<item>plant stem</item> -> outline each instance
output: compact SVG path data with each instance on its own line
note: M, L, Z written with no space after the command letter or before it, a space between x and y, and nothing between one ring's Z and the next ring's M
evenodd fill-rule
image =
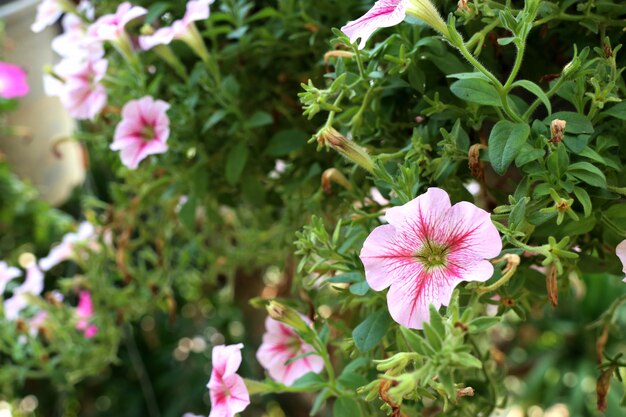
M148 412L150 417L159 417L161 416L152 384L148 375L135 341L133 331L129 324L126 324L123 330L124 334L124 338L132 365L139 380Z

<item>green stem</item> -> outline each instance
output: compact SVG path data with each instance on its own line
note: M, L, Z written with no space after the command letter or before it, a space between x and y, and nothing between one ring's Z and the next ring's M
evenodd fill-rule
M508 78L504 86L503 85L504 91L508 93L521 67L525 50L525 39L519 43L517 49L517 53L514 65Z
M527 110L522 117L527 121L536 109L541 103L541 99L536 99L530 106ZM550 98L557 92L565 81L564 77L562 75L550 90L546 94L547 97Z

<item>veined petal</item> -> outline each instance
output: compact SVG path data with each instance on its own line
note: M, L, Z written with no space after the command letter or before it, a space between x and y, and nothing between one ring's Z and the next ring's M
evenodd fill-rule
M243 344L239 344L226 346L224 345L214 346L212 353L212 359L213 367L219 375L223 378L227 376L235 374L240 365L242 360L241 351Z
M402 22L406 16L406 7L405 0L378 0L374 5L367 13L357 20L349 22L340 29L349 37L351 42L353 43L360 38L359 49L363 49L367 41L377 29L394 26Z

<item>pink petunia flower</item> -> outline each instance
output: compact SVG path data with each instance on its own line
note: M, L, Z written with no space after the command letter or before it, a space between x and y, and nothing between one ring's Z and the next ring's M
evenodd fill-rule
M83 332L86 338L92 338L97 334L98 330L97 325L89 323L90 319L94 314L93 305L91 294L89 291L84 290L80 292L78 304L76 308L76 313L78 320L75 327Z
M39 266L43 271L47 271L64 261L72 259L76 259L76 257L82 255L77 251L82 247L86 247L91 250L98 250L99 246L96 240L97 236L95 228L91 223L85 221L80 224L76 233L69 233L64 236L61 243L53 247L45 258L40 259Z
M623 267L623 271L626 275L626 240L623 241L617 245L616 250L616 254L622 263ZM623 281L626 282L626 276Z
M107 71L108 63L106 59L85 60L65 59L58 64L54 69L56 75L63 79L62 82L51 77L45 82L47 95L58 95L63 105L71 117L81 120L92 119L98 115L107 104L108 96L106 89L101 83Z
M37 9L35 21L31 26L31 30L36 33L42 32L47 27L55 23L61 16L65 10L71 10L74 6L66 0L43 0L39 5Z
M54 38L51 45L53 50L58 54L64 58L81 59L96 60L104 56L104 49L102 43L95 41L87 35L87 28L84 22L77 16L73 14L68 14L63 17L62 24L65 32Z
M268 316L265 323L266 331L263 337L263 342L259 348L256 355L259 362L268 372L271 378L286 385L291 385L299 378L308 373L312 372L317 373L321 372L324 366L323 360L319 355L313 354L314 350L312 346L308 344L296 333L294 329L284 324L269 317ZM287 362L294 359L296 356L310 354L306 356L288 363ZM310 325L310 321L306 316L301 316L304 321Z
M373 230L364 243L360 256L365 268L366 279L370 287L379 292L390 286L387 298L390 314L396 322L407 327L421 329L424 322L429 320L429 304L437 308L449 303L453 289L462 281L487 281L492 275L494 270L492 265L487 259L495 257L501 252L502 244L498 231L491 221L489 213L468 202L459 202L452 207L447 192L438 188L429 188L427 192L402 206L390 208L384 216L389 224L380 226Z
M367 41L375 31L381 28L392 27L402 22L406 18L407 14L418 18L434 28L445 36L448 34L447 26L430 0L378 0L368 12L357 20L349 22L340 29L350 38L350 42L354 43L360 37L359 49L363 49Z
M114 140L110 147L111 150L120 150L121 162L130 169L136 169L141 161L149 155L164 153L168 150L167 140L169 136L169 119L166 112L169 108L169 104L161 100L154 100L150 95L137 100L128 101L122 110L122 120L118 125L115 131Z
M8 63L0 61L0 98L10 99L25 96L29 91L29 86L27 80L27 75L23 69L18 66Z
M209 417L232 417L246 408L250 402L248 390L243 380L236 372L241 364L242 358L240 350L243 348L243 344L227 345L223 345L215 346L212 351L212 370L210 380L207 386L210 390L211 406Z
M5 317L9 320L16 320L22 310L28 306L28 299L26 294L30 294L36 296L40 295L44 287L44 275L35 261L26 268L26 277L24 282L14 290L12 297L4 301L4 311Z
M110 14L102 16L88 28L88 35L97 41L116 41L125 36L125 28L127 24L133 20L145 15L148 11L144 8L139 6L134 6L128 2L124 2L119 5L115 14Z
M180 20L174 21L171 26L158 29L154 34L141 36L139 38L139 45L144 50L149 50L158 45L167 45L176 39L182 39L190 35L191 26L193 22L208 19L210 12L210 6L215 0L192 0L187 2L185 16Z
M0 260L0 295L4 293L7 284L14 279L22 275L21 271L15 267L8 266L6 262Z

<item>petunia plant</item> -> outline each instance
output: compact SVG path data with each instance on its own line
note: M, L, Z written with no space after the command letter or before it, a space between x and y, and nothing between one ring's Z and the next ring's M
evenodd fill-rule
M27 387L38 377L53 382L40 390L42 415L53 415L52 396L65 415L301 416L438 416L544 415L623 415L625 363L623 358L626 293L626 186L622 140L626 119L623 44L626 8L620 1L377 0L301 1L190 0L185 2L42 1L32 29L37 32L61 20L63 31L50 46L62 59L45 70L45 87L78 123L75 137L89 150L89 181L65 209L75 217L74 224L57 220L38 227L51 232L35 246L16 234L14 247L1 246L0 281L3 291L0 385ZM31 392L6 388L8 398Z

